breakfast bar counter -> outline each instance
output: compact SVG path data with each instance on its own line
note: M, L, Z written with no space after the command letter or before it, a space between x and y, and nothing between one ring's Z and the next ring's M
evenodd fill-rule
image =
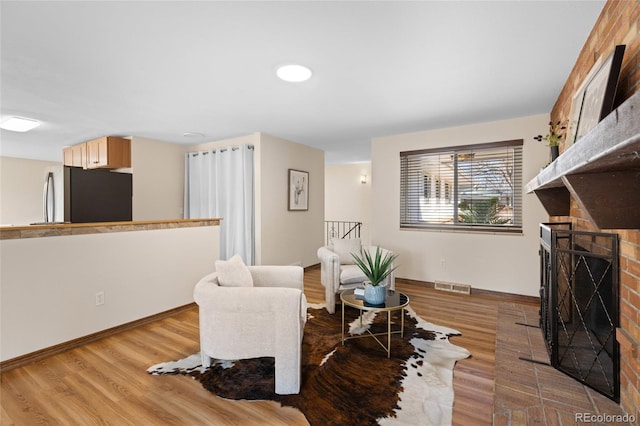
M32 358L35 354L136 321L193 304L193 288L200 279L214 270L214 263L219 257L220 224L222 219L206 219L186 220L172 220L8 226L0 228L0 334L2 338L0 349L0 367L4 368Z
M10 226L0 227L0 240L49 237L60 236L135 231L164 229L183 228L203 226L215 226L219 225L221 219L217 218L208 218L204 219L180 219L162 220L115 222L83 223L56 223L21 226Z

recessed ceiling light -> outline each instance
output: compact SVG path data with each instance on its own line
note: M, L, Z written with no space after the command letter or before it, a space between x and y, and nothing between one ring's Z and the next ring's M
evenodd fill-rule
M277 74L279 78L285 81L292 82L300 82L308 80L311 77L312 73L310 69L301 65L290 64L292 65L288 65L282 66L277 70Z
M0 128L7 130L19 132L25 132L31 130L36 127L40 125L39 121L27 118L19 117L10 117L4 121L0 124Z

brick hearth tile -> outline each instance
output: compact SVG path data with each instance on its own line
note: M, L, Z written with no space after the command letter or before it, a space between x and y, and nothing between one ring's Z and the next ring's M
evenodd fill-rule
M536 395L530 393L522 392L502 386L495 386L494 406L498 409L497 411L512 409L520 409L540 405L540 398Z
M615 402L601 394L593 390L587 388L586 391L591 398L595 407L595 412L602 414L609 414L613 415L620 414L624 414L624 410Z
M576 417L575 412L557 410L556 412L559 419L561 425L564 426L574 426L577 424L582 424L575 421Z
M534 407L530 407L527 409L527 413L528 423L526 424L533 425L545 425L545 417L544 412L541 406L536 406Z
M549 389L559 388L567 392L574 392L581 395L586 395L584 386L580 382L549 366L544 366L538 365L536 373L540 386Z
M574 405L581 406L586 406L587 404L591 404L591 400L587 394L584 387L566 386L566 383L560 381L555 385L542 385L539 387L539 391L542 398L551 400L562 401L560 402L569 401L568 404L575 400Z
M534 359L538 361L550 364L550 359L547 351L546 348L534 348L532 349L533 359Z
M511 304L500 304L496 343L495 372L494 425L529 425L538 424L548 426L575 425L576 413L589 413L618 414L623 412L618 405L598 393L587 388L576 380L550 366L520 360L519 357L527 358L542 362L549 362L548 352L540 329L518 325L516 322L534 325L538 320L538 309L534 307L522 307Z
M500 381L500 385L504 386L504 387L532 394L532 395L539 396L540 394L536 385L535 378L528 380L524 377L511 377L508 379L510 380ZM514 376L518 375L515 372Z
M493 419L493 426L507 426L511 425L510 421L510 417L508 413L501 413L499 414L494 414Z
M528 424L527 419L527 411L525 410L514 410L511 414L511 424L514 425L526 425Z
M496 386L500 386L506 390L515 391L527 394L533 397L540 398L539 392L537 387L529 384L510 383L506 384L500 384L496 383Z
M547 407L546 406L543 410L545 416L545 420L546 426L561 426L562 424L557 410L553 408Z
M569 399L562 400L561 398L551 399L547 399L543 398L542 400L545 407L549 407L557 409L558 411L562 411L571 413L580 412L593 412L594 408L590 401L573 401Z
M516 368L511 368L501 367L501 372L497 374L494 380L496 384L511 388L517 389L523 387L536 389L533 393L537 394L537 383L536 377L533 371L520 370Z
M519 357L527 357L527 358L531 356L531 350L524 350L520 348L516 349L511 348L502 346L500 346L499 353L500 355L496 354L496 358L504 362L520 362Z
M496 374L496 380L502 383L515 383L532 385L536 385L537 378L535 372L531 370L524 369L520 369L516 367L501 367L502 371Z
M549 383L540 386L540 394L543 399L557 401L569 405L581 407L592 407L591 400L587 394L583 385L576 386L572 383L568 383L563 380L558 380L555 384Z

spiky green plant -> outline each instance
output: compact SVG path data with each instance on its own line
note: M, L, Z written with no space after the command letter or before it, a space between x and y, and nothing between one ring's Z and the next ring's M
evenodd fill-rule
M369 280L372 286L377 286L389 276L398 266L392 267L393 261L399 256L388 252L382 257L382 249L378 246L373 257L368 250L362 249L359 255L352 253L351 254L358 266Z

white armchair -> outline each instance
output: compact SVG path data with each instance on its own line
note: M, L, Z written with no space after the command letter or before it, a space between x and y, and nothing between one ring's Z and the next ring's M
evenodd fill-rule
M336 294L346 289L354 288L362 285L367 279L360 269L355 263L350 253L359 253L361 249L367 250L374 256L377 246L361 246L361 241L358 239L334 239L331 245L325 246L318 249L317 253L321 266L321 282L325 289L325 302L327 311L332 314L335 312L336 298ZM390 290L395 290L395 275L393 271L384 281ZM382 257L389 253L394 254L387 249L382 249Z
M194 299L199 306L200 338L201 353L203 366L209 366L212 358L229 360L263 357L275 357L275 393L280 394L294 394L299 393L301 381L301 347L306 316L307 304L303 289L303 268L296 266L246 266L250 273L252 284L239 286L225 286L220 284L219 270L204 277L197 284L194 291Z

